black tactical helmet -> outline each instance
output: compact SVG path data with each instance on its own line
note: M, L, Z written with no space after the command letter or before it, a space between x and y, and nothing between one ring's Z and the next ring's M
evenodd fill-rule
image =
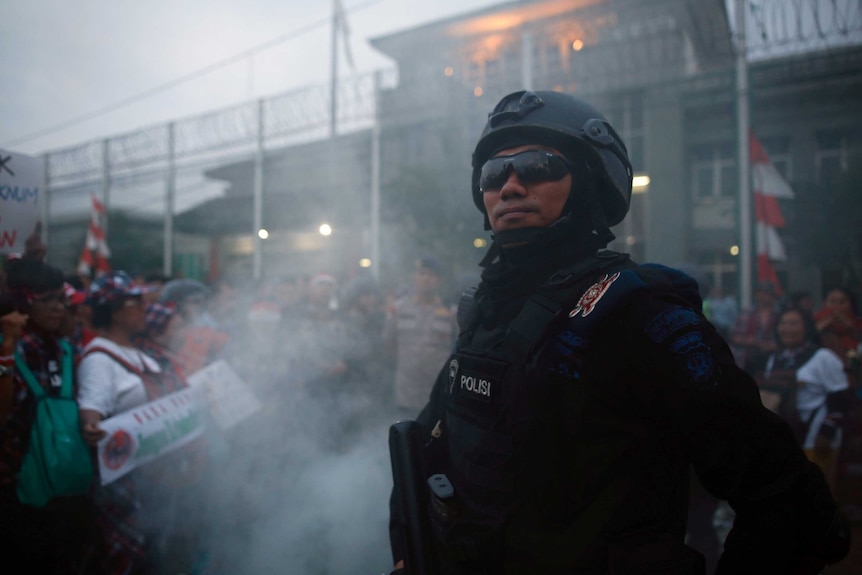
M481 212L485 213L482 193L479 188L479 176L483 165L490 157L501 149L529 144L540 144L557 148L578 165L584 165L593 174L598 204L608 226L617 225L628 212L631 197L633 173L625 145L604 116L590 104L572 95L550 91L518 91L505 96L489 115L487 123L477 144L472 157L472 190L474 202ZM578 189L577 182L573 182L573 194ZM573 205L571 195L569 205Z

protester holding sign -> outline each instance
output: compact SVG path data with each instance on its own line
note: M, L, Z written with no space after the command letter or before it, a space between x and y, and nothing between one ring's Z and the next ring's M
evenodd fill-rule
M37 455L29 452L38 444L31 441L36 423L37 401L36 392L45 397L57 398L65 387L74 398L74 374L71 358L62 355L70 352L58 334L65 313L66 299L61 271L35 259L16 258L6 261L8 290L2 311L2 341L0 345L0 488L0 554L9 565L27 565L28 572L54 574L95 572L86 562L96 540L93 504L87 495L89 484L86 478L73 495L58 496L43 480L32 484L33 476L22 472L22 466ZM91 464L87 451L82 448L82 458L76 462L85 472ZM72 422L73 439L78 439L77 422ZM38 490L38 497L31 496Z
M118 414L129 412L185 388L184 379L164 371L158 362L135 346L134 339L146 332L146 316L143 296L151 289L136 284L123 271L95 280L89 288L87 302L92 308L92 325L101 333L86 346L78 370L80 385L78 398L81 411L83 435L90 444L98 447L100 470L120 466L130 455L130 448L134 441L130 433L115 429L109 434L102 426L102 422ZM107 573L126 573L157 566L158 560L153 544L159 534L168 528L170 508L170 486L165 486L144 466L106 485L104 476L97 497L101 521L107 541L104 568ZM166 434L161 434L159 442L153 441L148 444L154 452L163 446ZM152 418L160 413L155 407Z
M204 497L206 493L204 478L209 461L206 441L200 436L192 441L152 462L143 470L170 491L162 502L163 507L169 505L173 511L173 516L167 528L160 533L162 541L160 563L164 573L191 572L202 556L206 554L205 547L206 523ZM159 364L163 380L171 380L170 388L186 388L189 384L181 368L183 362L176 353L183 347L186 322L175 305L154 302L147 306L145 320L146 328L144 336L136 341L138 347Z

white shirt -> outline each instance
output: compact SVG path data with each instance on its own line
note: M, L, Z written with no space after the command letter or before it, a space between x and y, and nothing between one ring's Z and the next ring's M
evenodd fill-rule
M84 356L77 369L79 386L78 395L79 409L95 410L105 418L127 411L149 401L142 379L137 375L129 371L123 366L105 353L86 354L91 348L100 347L105 348L143 371L160 372L158 363L138 349L121 346L103 337L95 337L84 349Z
M815 353L804 365L797 370L797 379L800 385L797 391L797 409L803 422L811 421L808 433L803 444L803 448L810 449L814 448L814 440L827 413L826 404L826 398L831 393L844 390L849 387L847 375L844 371L844 364L836 353L826 348L820 348ZM840 440L837 435L836 441Z

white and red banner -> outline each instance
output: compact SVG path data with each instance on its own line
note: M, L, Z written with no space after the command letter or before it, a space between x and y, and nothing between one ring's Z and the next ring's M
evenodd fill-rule
M188 387L100 422L100 426L108 435L98 443L97 452L101 484L106 485L125 475L137 467L157 459L161 456L182 447L203 434L206 417L204 403L198 390Z
M103 225L106 210L104 205L93 195L91 217L84 246L81 253L77 270L80 275L91 276L94 267L99 274L109 273L111 269L108 260L111 254L106 241Z
M786 225L779 203L779 199L792 199L794 194L790 186L777 170L760 142L753 133L750 133L750 145L751 163L755 209L757 261L757 281L773 283L779 296L783 291L772 262L782 262L787 260L787 255L778 231Z

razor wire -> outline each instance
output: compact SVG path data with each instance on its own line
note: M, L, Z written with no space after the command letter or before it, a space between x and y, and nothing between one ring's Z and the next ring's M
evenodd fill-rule
M862 42L862 3L858 0L749 0L748 5L749 14L747 19L748 57L754 60L818 49L823 49Z
M245 152L253 149L257 142L259 105L263 108L263 138L266 143L305 142L327 137L330 120L330 86L314 85L272 97L186 118L173 122L174 145L172 152L169 143L170 124L164 124L48 153L48 174L54 191L83 180L101 178L107 165L113 178L117 173L155 163L166 163L172 157L176 161L226 150ZM390 70L373 72L339 80L337 93L338 133L346 133L371 126L374 120L375 102L375 75L379 73L387 86L395 85L396 72ZM104 148L107 144L107 158Z

